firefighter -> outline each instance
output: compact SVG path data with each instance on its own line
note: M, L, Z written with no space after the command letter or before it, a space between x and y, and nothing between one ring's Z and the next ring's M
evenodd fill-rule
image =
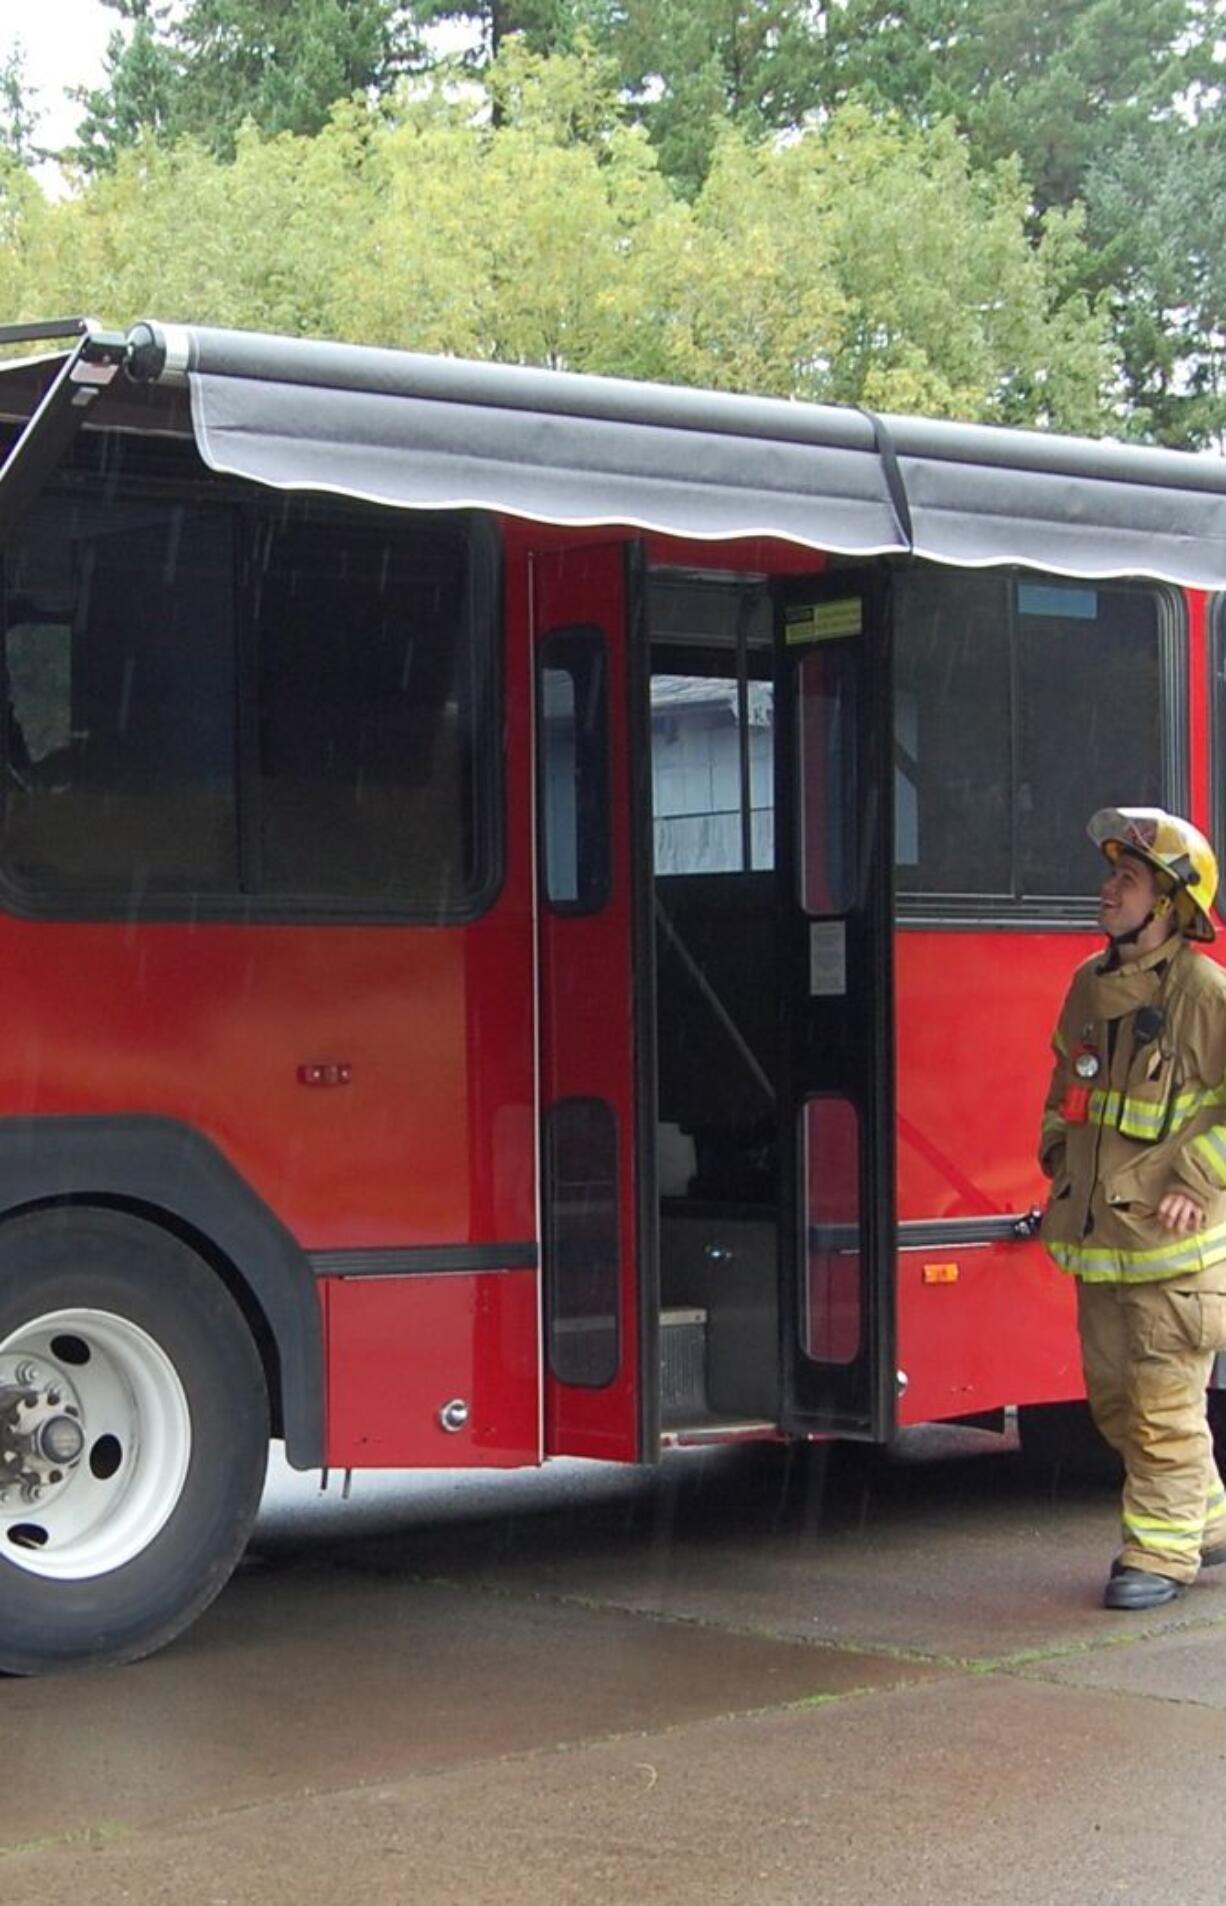
M1209 914L1218 885L1215 854L1197 828L1156 808L1110 808L1095 813L1087 830L1107 861L1098 910L1108 949L1077 969L1052 1041L1056 1059L1043 1117L1039 1162L1052 1183L1041 1236L1054 1262L1077 1278L1079 1328L1087 1393L1097 1428L1125 1462L1121 1545L1102 1598L1110 1609L1147 1609L1175 1599L1203 1567L1226 1563L1226 1491L1215 1464L1206 1411L1206 1388L1215 1354L1226 1348L1226 973L1195 949L1215 938Z

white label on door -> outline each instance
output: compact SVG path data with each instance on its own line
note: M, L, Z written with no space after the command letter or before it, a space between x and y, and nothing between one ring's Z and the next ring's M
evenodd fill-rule
M810 923L810 994L815 997L845 996L847 990L846 979L846 938L845 923L839 920Z

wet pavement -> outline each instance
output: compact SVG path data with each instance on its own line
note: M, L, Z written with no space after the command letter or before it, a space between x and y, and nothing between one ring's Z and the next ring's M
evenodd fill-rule
M1226 1895L1226 1568L1209 1574L1179 1602L1141 1618L1106 1614L1096 1605L1116 1528L1111 1481L1026 1467L1013 1447L985 1434L918 1432L895 1453L758 1448L678 1454L653 1474L576 1464L510 1477L356 1477L350 1503L276 1467L250 1560L213 1609L175 1648L132 1670L0 1684L0 1896L17 1900L69 1889L94 1901L256 1906L350 1900L478 1906L761 1904L1049 1906L1219 1906Z

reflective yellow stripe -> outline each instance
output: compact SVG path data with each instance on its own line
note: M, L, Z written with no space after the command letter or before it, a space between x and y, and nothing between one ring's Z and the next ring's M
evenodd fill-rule
M1088 1281L1146 1281L1164 1277L1184 1269L1195 1271L1226 1256L1226 1224L1143 1251L1054 1241L1046 1247L1058 1266Z
M1226 1132L1219 1126L1197 1136L1191 1143L1191 1149L1195 1153L1205 1169L1219 1184L1226 1186Z
M1161 1137L1166 1123L1167 1106L1124 1097L1117 1127L1123 1135L1144 1140L1155 1140Z
M1194 1534L1177 1534L1172 1532L1142 1531L1125 1521L1123 1528L1125 1540L1140 1548L1159 1552L1174 1550L1194 1553L1199 1550L1203 1533L1199 1530Z
M1202 1110L1226 1105L1226 1086L1181 1092L1172 1103L1165 1105L1121 1094L1118 1090L1095 1089L1090 1095L1089 1112L1091 1121L1100 1125L1115 1125L1127 1136L1154 1139L1177 1132Z
M1052 1034L1051 1045L1059 1056L1064 1057L1068 1056L1069 1049L1058 1027Z
M1204 1517L1194 1521L1135 1516L1123 1514L1122 1527L1125 1541L1132 1541L1136 1546L1151 1550L1197 1551L1201 1547L1205 1523Z
M1219 1087L1183 1092L1176 1097L1171 1109L1170 1132L1177 1132L1193 1117L1201 1111L1226 1105L1226 1087Z
M1063 1133L1066 1129L1066 1120L1057 1112L1051 1112L1044 1115L1041 1129L1044 1136L1050 1133Z
M1144 1517L1125 1514L1122 1519L1124 1527L1141 1531L1164 1532L1179 1536L1199 1537L1204 1525L1204 1518L1172 1520L1156 1517Z
M1201 1111L1226 1106L1226 1089L1216 1087L1179 1093L1173 1102L1171 1110L1172 1130L1178 1130Z

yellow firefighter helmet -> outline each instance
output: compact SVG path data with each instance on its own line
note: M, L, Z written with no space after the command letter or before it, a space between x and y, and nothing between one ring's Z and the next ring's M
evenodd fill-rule
M1088 835L1110 861L1125 851L1145 861L1158 873L1173 892L1176 913L1185 936L1207 943L1216 937L1209 913L1219 886L1216 855L1204 835L1189 822L1158 808L1104 808L1095 813L1088 825Z

